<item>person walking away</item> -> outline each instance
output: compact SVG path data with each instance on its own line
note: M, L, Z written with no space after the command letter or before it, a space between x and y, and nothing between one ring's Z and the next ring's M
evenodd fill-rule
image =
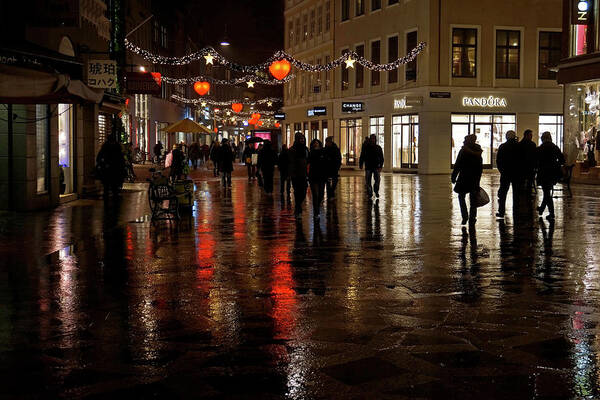
M192 164L192 167L196 170L198 166L198 161L201 157L201 150L199 145L196 141L190 145L189 150L189 158Z
M218 158L219 168L222 177L221 179L223 187L231 187L231 173L233 172L234 156L233 152L229 144L228 139L222 139L222 144L219 149L219 154Z
M161 162L162 153L163 149L163 146L160 140L155 145L153 149L155 163L157 163L157 164Z
M518 204L517 198L518 198L519 187L518 183L519 179L519 172L520 156L519 145L515 131L509 130L506 134L506 142L500 145L497 152L496 165L500 173L500 186L498 192L498 197L499 207L496 215L499 219L503 219L505 215L506 198L510 187L512 186L513 198L513 208L516 208Z
M244 150L242 157L245 164L247 168L248 178L249 181L252 181L252 179L255 179L256 173L256 169L252 162L252 156L255 152L253 146L252 148L252 144L247 143Z
M291 195L290 194L291 188L291 183L289 175L289 152L286 144L282 144L282 149L278 157L278 167L280 174L280 193L282 197L287 190L287 196Z
M292 146L289 150L289 173L294 191L295 215L298 219L302 212L302 205L306 197L307 185L307 168L308 150L306 146L306 140L304 136L301 132L296 132L294 142Z
M532 130L528 129L524 131L523 137L519 143L520 162L521 168L519 175L520 185L526 196L531 197L535 186L535 171L536 165L537 145L532 141L533 135Z
M185 157L181 149L180 145L173 145L170 174L172 181L180 180L183 176L183 169L184 165Z
M320 217L320 209L324 197L325 183L327 179L325 155L322 144L318 139L313 139L310 145L310 149L308 159L308 176L311 190L313 207L313 217L316 222Z
M363 146L359 160L359 166L362 170L364 164L365 170L365 185L368 198L372 197L374 192L376 197L379 198L380 175L384 162L383 150L376 142L376 135L372 134L369 139L369 143ZM372 180L374 176L374 185L372 186Z
M202 145L202 148L203 164L205 164L207 169L209 169L208 160L209 162L210 156L210 148L206 143Z
M213 176L215 177L219 176L219 160L218 160L220 152L220 146L218 141L214 141L214 145L210 145L212 146L210 154L210 158L213 164Z
M265 140L264 145L258 156L258 165L261 171L263 179L263 187L266 194L271 195L273 191L273 178L275 165L277 164L277 155L273 149L270 140Z
M476 135L472 134L465 137L463 146L459 152L457 157L451 178L452 183L455 184L454 190L458 195L462 218L462 225L465 225L468 221L471 226L475 225L477 214L477 208L475 204L475 197L479 189L481 176L483 171L482 148L476 143L477 139ZM467 209L465 197L469 193L470 213Z
M339 177L339 171L341 167L341 161L342 159L340 149L333 141L333 137L331 136L326 138L324 153L325 162L326 180L327 195L328 201L334 199Z
M116 136L112 134L108 136L107 140L102 146L97 156L96 161L97 174L103 185L104 189L104 198L107 199L110 191L115 196L117 196L123 184L126 172L125 162L121 146L117 143Z
M537 150L537 158L538 166L537 181L542 186L543 196L543 200L541 204L538 208L540 219L546 208L548 208L549 214L546 218L551 222L555 220L554 205L552 197L552 190L554 185L559 181L562 176L562 166L565 162L564 156L559 148L552 141L552 137L550 132L544 132L542 135L542 143Z

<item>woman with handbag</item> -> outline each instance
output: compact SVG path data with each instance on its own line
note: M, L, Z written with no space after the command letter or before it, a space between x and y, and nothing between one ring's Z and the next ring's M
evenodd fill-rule
M462 218L462 225L465 225L468 221L471 226L476 223L477 209L477 198L480 188L480 181L483 169L482 154L483 150L476 142L478 137L473 134L465 137L463 146L458 154L453 171L451 179L453 184L455 184L454 190L458 195ZM465 197L469 193L470 213L467 209Z
M562 178L562 166L566 161L559 147L552 142L552 136L550 132L544 132L541 137L542 143L537 150L537 160L538 164L537 183L542 186L543 198L541 205L537 208L540 218L547 206L550 214L546 217L548 221L554 221L555 217L554 212L554 207L552 195L553 186Z

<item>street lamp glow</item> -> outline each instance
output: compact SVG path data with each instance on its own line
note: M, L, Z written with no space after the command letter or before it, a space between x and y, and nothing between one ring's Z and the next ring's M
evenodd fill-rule
M144 66L140 66L139 69L141 72L146 72L146 68Z
M225 40L221 41L220 45L223 46L230 46L230 45L229 41Z

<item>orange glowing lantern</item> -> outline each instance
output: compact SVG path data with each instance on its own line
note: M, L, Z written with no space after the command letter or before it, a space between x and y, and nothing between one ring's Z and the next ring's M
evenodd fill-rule
M195 91L200 95L202 96L208 93L210 89L210 83L203 81L201 82L195 82L193 86Z
M232 106L232 110L236 113L237 113L241 112L243 108L243 104L241 103L233 103Z
M280 128L281 126L282 125L278 122L277 122L274 124L275 128Z
M270 72L276 79L281 80L285 79L288 75L291 69L291 65L288 60L282 59L283 60L273 61L269 67Z
M263 121L257 121L256 125L260 127L261 126L263 125Z
M251 115L252 119L257 120L259 120L261 118L261 114L259 113L254 113Z

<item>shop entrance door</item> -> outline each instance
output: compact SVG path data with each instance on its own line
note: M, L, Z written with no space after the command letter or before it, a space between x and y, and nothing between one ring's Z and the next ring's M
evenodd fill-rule
M483 167L490 168L492 164L491 153L492 155L492 124L487 124L475 123L474 127L474 131L478 139L478 144L482 147L483 151L482 155L483 163Z
M340 135L343 161L344 160L346 165L357 165L359 156L360 147L362 144L362 121L359 117L358 119L344 119L340 121L340 126L341 130Z

